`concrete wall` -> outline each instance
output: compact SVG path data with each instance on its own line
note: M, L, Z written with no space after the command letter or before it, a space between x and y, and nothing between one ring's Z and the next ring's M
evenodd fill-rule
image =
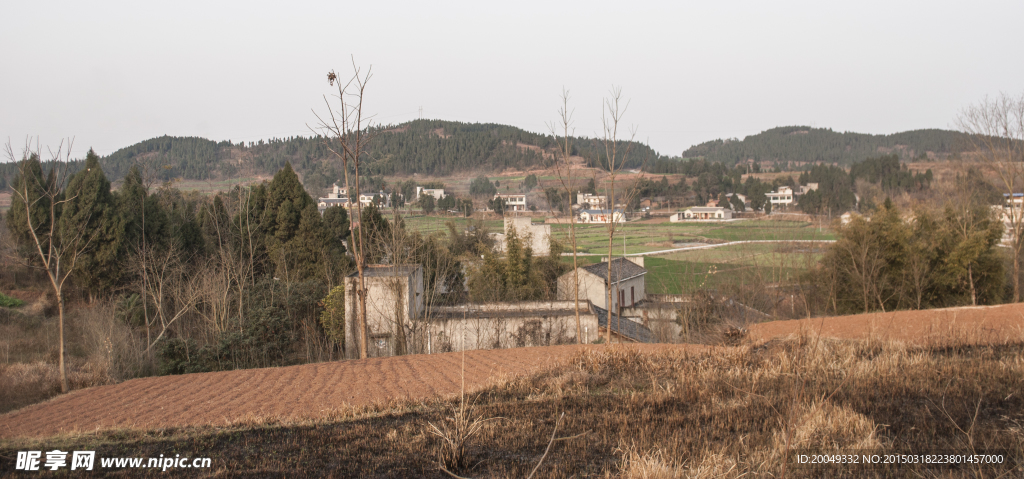
M409 352L411 331L409 325L419 318L423 310L423 275L422 268L417 268L414 272L400 276L365 276L368 344L367 352L370 357L393 355L402 351ZM358 277L345 277L345 351L348 358L358 358L358 319L359 304L357 294Z
M514 228L518 236L522 239L529 238L529 244L535 256L549 255L550 247L551 226L548 224L532 224L532 219L528 217L506 217L504 220L504 225L503 234L495 234L496 246L500 252L504 252L507 248L505 241L506 233L510 228Z
M498 303L435 308L432 314L437 316L426 320L426 334L417 337L417 345L424 352L435 353L453 351L570 344L576 343L576 319L573 302L556 301L550 302ZM586 343L598 340L598 318L591 314L587 303L581 303L580 320L580 329Z

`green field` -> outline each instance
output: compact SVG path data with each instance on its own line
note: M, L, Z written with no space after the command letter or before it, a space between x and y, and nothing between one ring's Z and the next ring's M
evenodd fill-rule
M797 280L800 274L819 259L823 251L821 246L809 246L780 243L776 244L750 244L725 246L717 248L678 252L655 256L645 256L645 267L649 270L646 282L647 293L656 294L675 294L690 293L702 288L716 289L723 285L762 284L786 284ZM601 256L578 256L580 265L592 264L601 261ZM563 263L572 264L572 257L563 257Z
M726 223L627 223L616 232L616 237L613 243L613 254L619 255L623 254L623 235L625 239L625 253L630 254L671 249L685 243L719 242L749 240L832 240L836 237L827 229L818 230L817 226L802 222L772 221L752 220ZM608 239L606 225L577 225L577 252L601 254L608 252ZM552 234L561 242L568 247L569 225L552 225Z

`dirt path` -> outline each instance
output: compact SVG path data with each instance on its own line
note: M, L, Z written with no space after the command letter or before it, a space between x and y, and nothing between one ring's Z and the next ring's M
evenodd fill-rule
M426 400L439 396L456 394L461 390L462 353L445 353L323 363L284 367L144 378L113 385L83 389L0 416L0 437L41 436L116 428L151 429L155 428L226 424L253 418L301 419L326 415L348 406L358 407L389 400ZM599 346L555 346L494 350L468 351L465 355L465 379L467 390L477 389L507 375L528 373L569 357L581 348L603 348ZM695 346L643 345L644 349L683 348L698 350L707 349Z

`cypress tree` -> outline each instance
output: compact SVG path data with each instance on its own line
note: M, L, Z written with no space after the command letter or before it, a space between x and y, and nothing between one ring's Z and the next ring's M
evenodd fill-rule
M72 238L76 235L82 235L88 245L77 258L75 277L89 293L90 299L118 284L121 278L120 257L124 235L124 220L117 213L109 182L99 164L99 158L91 148L87 154L84 169L72 176L65 193L67 197L59 222L62 238Z
M9 232L16 243L21 256L35 263L39 261L36 245L28 225L29 213L37 233L43 239L42 234L50 229L50 206L49 199L43 195L45 185L43 175L39 158L35 153L25 160L26 177L16 176L11 185L13 190L22 194L16 193L12 195L11 206L6 215L6 221ZM30 211L26 213L26 204L22 197L26 192ZM46 248L45 242L42 246Z

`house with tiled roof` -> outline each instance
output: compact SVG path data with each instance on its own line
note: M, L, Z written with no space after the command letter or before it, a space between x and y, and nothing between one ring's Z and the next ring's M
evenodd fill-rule
M611 269L609 277L609 263L605 262L579 267L576 272L571 271L559 277L557 287L558 300L572 300L575 289L574 280L579 278L579 300L588 300L597 308L615 310L619 307L630 307L645 299L645 278L647 271L643 266L643 257L615 258L611 263ZM610 281L612 290L611 308L608 307L607 288Z

